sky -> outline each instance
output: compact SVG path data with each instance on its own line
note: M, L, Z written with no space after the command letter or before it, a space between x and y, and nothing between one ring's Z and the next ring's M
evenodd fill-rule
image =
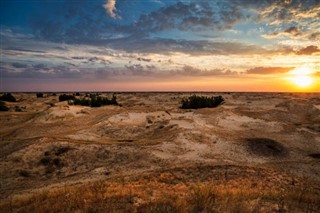
M320 0L161 0L0 0L0 48L1 52L0 65L0 92L29 91L239 91L262 92L320 92Z

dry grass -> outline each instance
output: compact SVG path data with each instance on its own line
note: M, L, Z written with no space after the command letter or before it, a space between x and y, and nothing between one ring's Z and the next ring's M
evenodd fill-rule
M210 181L193 182L187 179L177 181L176 177L171 172L164 172L159 174L155 174L138 177L130 180L123 177L113 181L99 181L87 184L80 187L65 187L53 190L39 192L32 195L26 195L16 196L2 203L0 207L4 212L118 212L205 212L320 212L320 193L311 184L295 185L274 185L274 187L266 188L264 183L254 183L247 179L240 179L220 182Z

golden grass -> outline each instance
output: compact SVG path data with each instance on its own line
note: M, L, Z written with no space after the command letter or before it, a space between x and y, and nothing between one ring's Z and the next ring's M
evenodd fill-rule
M142 178L138 178L134 180L100 181L84 185L80 187L65 187L58 189L39 192L32 195L16 196L2 203L0 209L4 212L44 212L48 213L53 212L182 212L180 213L189 212L320 212L320 198L319 191L310 186L288 186L282 187L279 185L267 188L262 183L255 184L245 179L240 179L218 183L213 181L191 182L177 182L170 173L165 172L156 177Z

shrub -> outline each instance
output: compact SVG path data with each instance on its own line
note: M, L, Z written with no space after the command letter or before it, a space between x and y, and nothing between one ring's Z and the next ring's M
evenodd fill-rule
M192 96L191 96L182 100L182 106L179 108L186 109L191 109L206 108L206 107L210 108L214 108L218 106L224 102L224 100L222 96L211 97L199 96L194 95Z
M63 101L73 100L76 98L72 95L69 95L63 94L59 96L59 100L60 102Z
M20 170L19 173L20 176L25 177L30 177L31 175L29 171L27 170Z
M2 100L1 102L0 100L0 111L8 111L9 109Z
M10 93L7 93L3 94L1 97L0 95L0 100L10 102L16 102L16 98Z
M19 106L15 106L14 109L15 112L22 112L22 108Z
M53 160L53 165L59 168L62 168L64 165L62 161L61 162L60 158L56 158L54 159Z
M44 157L40 160L40 164L44 165L48 165L52 163L52 160L50 156L46 156Z
M36 93L36 97L39 98L43 98L43 93Z
M56 149L55 154L57 156L61 155L69 151L70 150L72 149L69 147L60 147Z
M112 95L114 96L110 99L103 97L98 96L96 95L90 94L90 98L86 97L80 99L76 98L73 100L73 104L76 105L88 106L93 107L100 107L106 105L118 105L116 98L116 96Z

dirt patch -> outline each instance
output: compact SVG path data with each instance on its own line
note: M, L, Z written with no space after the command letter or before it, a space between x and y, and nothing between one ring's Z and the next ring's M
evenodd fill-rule
M272 139L266 138L247 138L246 140L245 138L247 148L249 152L257 156L264 157L283 157L287 156L288 152L284 146L280 143Z

